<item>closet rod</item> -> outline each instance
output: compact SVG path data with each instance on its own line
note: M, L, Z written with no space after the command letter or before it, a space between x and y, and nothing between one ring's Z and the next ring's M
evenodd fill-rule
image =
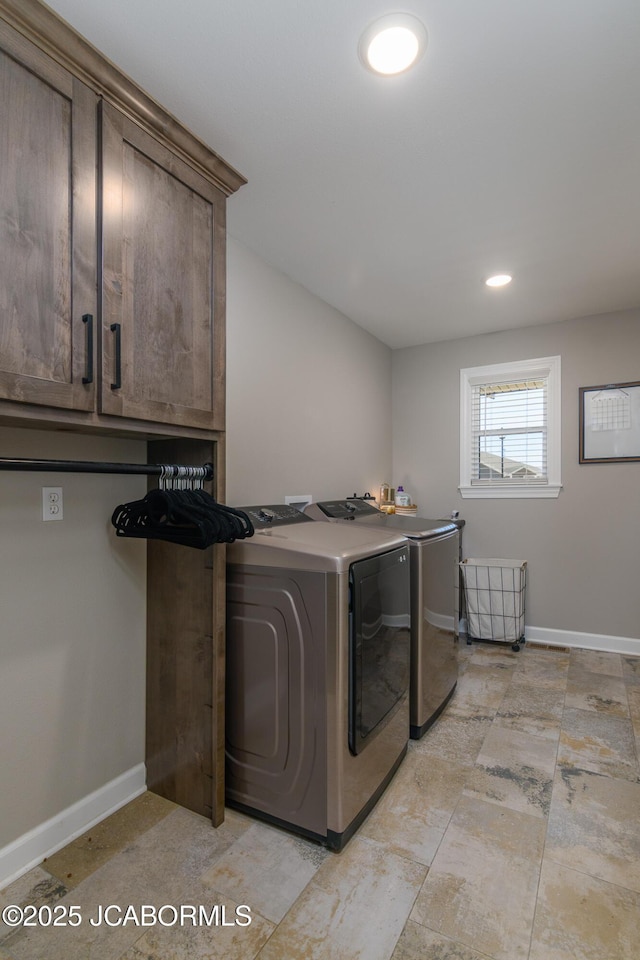
M52 472L93 473L102 474L143 475L162 476L163 467L172 466L180 467L185 465L172 465L106 462L95 461L52 460L17 458L0 458L0 470ZM212 480L214 475L212 463L206 463L194 469L202 472L201 478L205 480Z

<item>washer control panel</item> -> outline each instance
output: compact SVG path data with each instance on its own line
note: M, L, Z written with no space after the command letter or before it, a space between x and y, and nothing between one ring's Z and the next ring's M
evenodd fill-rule
M314 522L313 519L300 512L295 506L283 504L271 504L267 505L258 505L246 506L238 508L248 514L254 525L256 531L262 528L299 523Z

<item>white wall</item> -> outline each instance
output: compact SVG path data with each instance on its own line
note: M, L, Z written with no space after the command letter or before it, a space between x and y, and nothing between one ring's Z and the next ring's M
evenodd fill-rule
M145 600L145 543L117 539L109 521L115 505L145 494L146 478L52 473L0 472L0 846L0 878L8 876L21 857L20 851L3 860L4 848L144 762L146 605ZM145 461L145 445L135 441L106 439L53 432L0 428L0 456L11 457L128 461ZM43 523L41 486L63 487L64 520ZM46 832L30 851L44 853L56 830Z
M272 502L281 503L286 495L310 494L317 500L377 491L382 481L390 482L391 452L391 350L361 328L251 253L247 248L230 239L228 248L227 303L227 501L233 506Z
M638 572L640 565L640 463L579 465L578 460L578 388L584 386L640 379L640 310L451 341L393 352L393 446L394 478L411 490L423 515L439 516L458 508L467 522L463 537L465 556L510 557L528 561L526 623L538 629L537 639L571 643L577 637L579 644L640 653L640 603L638 599ZM558 500L463 500L459 494L459 368L560 354L562 361L562 490Z

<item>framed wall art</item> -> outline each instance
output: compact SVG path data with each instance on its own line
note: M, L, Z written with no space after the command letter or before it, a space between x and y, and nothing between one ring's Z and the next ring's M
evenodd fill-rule
M590 463L627 462L640 461L640 381L579 388L579 460L581 464Z

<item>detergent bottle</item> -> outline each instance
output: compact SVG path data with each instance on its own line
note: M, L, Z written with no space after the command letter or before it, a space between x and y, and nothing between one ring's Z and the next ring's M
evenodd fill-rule
M405 491L402 485L399 485L396 490L395 499L395 505L401 507L406 507L411 505L411 498L409 494Z

